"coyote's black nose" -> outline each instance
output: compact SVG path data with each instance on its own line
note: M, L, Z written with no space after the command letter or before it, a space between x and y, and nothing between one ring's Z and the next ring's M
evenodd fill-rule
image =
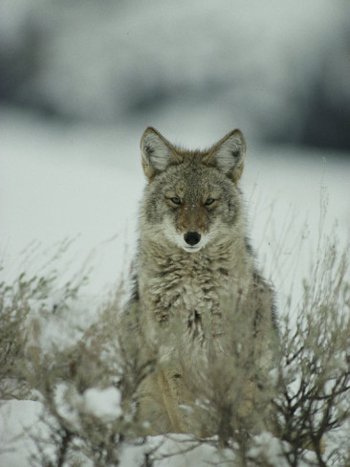
M198 244L201 238L201 236L199 233L195 232L187 232L184 236L186 243L192 246Z

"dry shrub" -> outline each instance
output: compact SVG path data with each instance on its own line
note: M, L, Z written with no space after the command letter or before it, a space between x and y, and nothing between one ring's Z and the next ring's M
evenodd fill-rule
M282 361L279 370L279 393L274 402L278 412L278 418L282 435L290 444L284 451L290 466L298 465L306 446L314 450L317 460L315 465L349 465L349 446L340 444L330 449L324 449L330 434L345 426L350 419L350 293L348 248L338 252L336 241L327 240L322 249L322 255L312 267L309 279L304 281L303 297L296 311L288 309L281 324Z
M208 438L191 437L193 446L214 446L227 465L248 466L350 465L350 447L346 441L350 424L350 297L348 249L339 252L335 242L328 241L322 248L308 279L304 281L303 296L296 309L289 302L280 319L280 363L260 376L252 369L249 345L241 345L250 340L246 329L228 322L233 338L222 359L208 349L208 365L201 373L193 368L184 373L186 380L196 389L198 396L192 409L199 426L205 422L215 428L216 436ZM63 289L59 308L48 310L46 301L55 291L57 274L28 278L23 274L10 285L0 284L0 356L1 398L37 398L45 408L42 421L46 427L45 436L33 431L36 452L31 459L33 465L51 466L76 465L112 466L120 464L125 446L143 446L139 458L139 466L161 465L153 445L138 437L141 430L137 414L138 389L146 376L156 368L157 360L145 361L134 329L130 328L130 334L121 336L120 320L123 298L120 289L97 310L95 322L82 331L77 341L63 348L54 345L44 349L40 344L40 335L50 314L68 316L72 302L74 311L79 305L79 286L66 285ZM251 380L259 381L259 395L249 398L249 410L243 410L247 403L248 387ZM101 402L111 399L106 411Z

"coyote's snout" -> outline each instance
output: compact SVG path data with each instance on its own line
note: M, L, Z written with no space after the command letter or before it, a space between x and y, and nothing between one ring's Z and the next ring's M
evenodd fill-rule
M246 414L255 430L262 429L268 422L263 415L269 406L265 397L259 395L268 384L269 371L276 361L277 335L274 319L272 290L256 269L251 248L247 239L239 182L243 169L246 146L242 133L238 130L232 131L209 149L189 151L173 145L153 128L147 128L141 139L142 165L148 181L142 202L140 216L140 235L135 267L135 287L129 309L131 318L134 322L133 330L138 329L137 341L143 357L156 362L154 369L143 382L139 400L139 416L150 425L148 432L155 434L169 431L194 433L204 435L217 433L220 423L208 411L200 409L200 400L224 403L226 419L231 427ZM218 386L222 388L222 395L218 397Z

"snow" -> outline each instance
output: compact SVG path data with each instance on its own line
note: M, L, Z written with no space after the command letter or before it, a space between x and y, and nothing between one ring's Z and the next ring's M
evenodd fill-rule
M115 387L99 388L95 387L86 389L82 394L79 394L74 386L67 383L59 383L56 388L54 400L59 414L79 431L80 426L80 422L79 418L81 414L88 414L99 419L104 423L112 422L122 415L121 402L121 395L119 390Z
M13 400L9 401L0 401L0 464L4 467L25 467L30 465L28 459L33 447L33 440L31 439L30 432L33 427L39 428L40 423L39 420L42 413L42 407L39 402L31 401L20 401Z
M283 460L283 451L281 445L278 440L269 433L264 432L257 436L256 438L257 445L253 448L251 450L249 454L255 458L259 459L263 456L270 461L272 465L283 467L288 467L288 464L284 458Z
M163 440L155 454L159 460L155 462L155 467L191 467L193 466L204 467L208 465L216 465L222 462L223 464L232 462L233 457L231 452L219 451L213 446L209 444L201 446L190 438L185 435L170 435Z
M122 410L120 405L121 401L121 395L119 389L112 387L104 389L91 388L85 391L83 395L83 410L91 414L105 422L112 421L121 416L122 414Z

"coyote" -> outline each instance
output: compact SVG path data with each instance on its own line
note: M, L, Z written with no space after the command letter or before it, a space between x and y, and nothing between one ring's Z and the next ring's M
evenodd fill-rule
M254 431L265 429L272 415L267 411L272 381L270 370L275 367L278 353L278 340L272 289L255 268L254 255L246 236L246 229L239 182L243 169L246 146L241 130L233 130L209 149L189 151L172 144L157 131L150 127L145 130L141 140L142 166L148 181L141 204L138 251L136 256L134 290L128 308L129 333L124 332L127 340L134 338L145 361L155 361L153 368L141 384L139 398L139 415L148 434L158 434L168 432L192 433L199 436L208 436L234 427L238 420L249 420L248 427ZM226 421L226 429L216 415L220 410Z

